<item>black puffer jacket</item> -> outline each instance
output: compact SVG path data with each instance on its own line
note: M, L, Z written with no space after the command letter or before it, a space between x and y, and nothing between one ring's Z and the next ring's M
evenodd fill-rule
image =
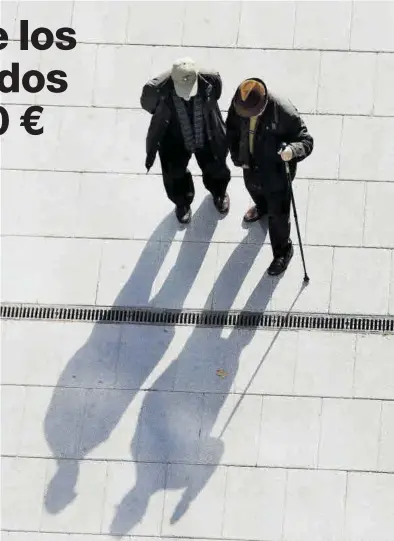
M228 145L233 163L237 166L248 165L258 172L264 189L269 192L281 191L285 189L287 181L284 163L278 154L282 143L288 144L293 148L294 157L289 163L292 181L296 175L297 163L309 156L313 150L314 142L297 110L289 100L282 99L269 92L266 108L259 121L255 135L253 156L250 158L249 147L249 119L242 118L236 114L232 100L226 121Z
M170 123L171 117L174 113L174 108L172 104L173 84L169 70L146 83L143 88L142 94L140 99L141 107L152 115L146 141L146 166L148 170L152 167L160 144ZM219 108L218 101L222 92L222 81L218 72L201 71L198 75L198 93L204 98L204 121L209 124L212 137L209 143L216 158L225 158L228 152L224 121Z

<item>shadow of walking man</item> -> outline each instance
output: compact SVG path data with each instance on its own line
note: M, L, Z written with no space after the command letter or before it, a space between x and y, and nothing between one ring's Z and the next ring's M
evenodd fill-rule
M76 496L75 489L79 473L79 461L109 438L124 413L150 374L161 360L172 341L175 331L173 327L161 328L159 335L151 333L152 328L127 325L112 325L99 323L95 325L89 338L70 360L61 375L52 397L44 422L45 435L54 457L58 459L56 472L50 482L45 495L45 508L52 514L58 513L73 501ZM213 208L211 198L207 197L196 212L192 224L186 231L175 263L158 293L150 299L153 284L171 247L171 243L179 229L172 213L161 222L145 246L131 276L118 295L114 306L131 306L137 297L140 305L148 306L165 306L170 300L172 306L181 308L194 282L204 260L219 219ZM197 229L203 236L204 242L192 242ZM122 343L127 345L127 352L118 363Z
M228 337L223 337L223 327L207 328L194 328L180 354L154 384L157 389L163 388L160 381L174 381L174 392L147 392L141 410L137 428L131 444L131 452L136 465L136 481L134 486L117 507L110 531L112 535L127 535L143 519L152 496L159 491L184 490L181 498L169 518L170 524L179 521L208 482L222 460L225 450L222 438L214 438L211 434L219 414L232 389L242 351L252 340L256 329L233 329ZM239 244L225 265L213 287L213 291L219 292L226 301L226 309L230 309L243 283L261 248L256 244ZM281 278L271 278L265 273L244 307L244 311L255 310L265 311L273 292ZM152 463L167 464L167 475L152 476ZM223 368L228 375L222 379L218 378L216 371L218 367ZM252 230L246 239L246 243L254 236ZM246 441L242 445L251 443Z

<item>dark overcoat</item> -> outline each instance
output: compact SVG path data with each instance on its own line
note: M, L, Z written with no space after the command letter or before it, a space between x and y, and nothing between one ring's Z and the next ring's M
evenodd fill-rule
M161 142L175 114L172 98L174 87L171 77L170 70L149 81L144 85L140 101L141 107L152 115L146 141L146 166L148 170L152 167ZM218 102L222 92L222 82L219 72L200 71L198 75L198 94L203 97L204 109L204 122L210 129L206 130L214 158L225 159L228 153L228 149L224 121L219 108Z
M309 133L305 124L294 105L288 100L280 98L269 92L266 108L257 125L255 136L253 157L249 154L249 119L238 116L235 111L233 103L235 95L232 100L226 121L227 139L232 161L236 166L249 165L262 185L262 189L267 192L273 192L285 190L288 182L284 163L278 154L282 142L290 145L293 150L294 157L289 163L291 177L293 181L297 170L297 163L303 160L311 154L314 144L313 138Z

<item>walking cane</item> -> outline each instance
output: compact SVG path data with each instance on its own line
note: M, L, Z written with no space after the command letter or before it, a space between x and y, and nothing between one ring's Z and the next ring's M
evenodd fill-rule
M290 192L293 211L297 232L303 265L304 271L304 283L309 283L310 279L307 273L302 242L301 237L299 226L298 217L295 201L292 185L292 181L290 172L289 163L285 161L285 166L288 184ZM284 149L287 146L286 143L282 143L279 153L280 154Z

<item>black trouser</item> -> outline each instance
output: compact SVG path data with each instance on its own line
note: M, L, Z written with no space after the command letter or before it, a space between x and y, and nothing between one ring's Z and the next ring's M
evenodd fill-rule
M290 231L290 218L291 196L289 188L281 191L267 191L262 188L262 180L258 178L258 174L252 171L244 170L244 177L245 185L257 208L261 214L268 214L268 224L272 250L274 258L285 256L288 252L291 246Z
M194 198L195 193L192 175L188 169L188 165L191 155L186 149L181 139L173 137L168 132L164 137L159 149L159 153L162 169L163 181L168 198L177 206L190 206ZM221 158L215 158L207 141L203 149L197 150L195 154L197 162L202 172L203 183L206 188L215 198L224 196L230 179L230 171L226 163L225 157Z

